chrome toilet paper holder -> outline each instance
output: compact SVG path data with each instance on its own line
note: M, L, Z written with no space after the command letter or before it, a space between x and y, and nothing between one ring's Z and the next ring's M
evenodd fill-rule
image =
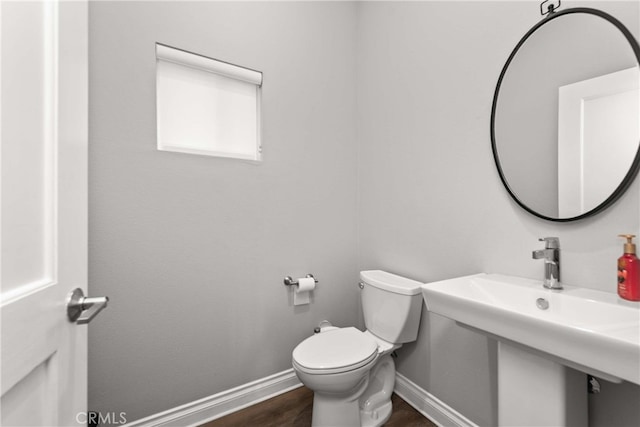
M296 280L294 281L291 276L286 276L284 279L284 285L289 286L296 286L300 283ZM318 281L312 274L308 274L304 277L309 278L313 278L315 283L316 283L317 285Z

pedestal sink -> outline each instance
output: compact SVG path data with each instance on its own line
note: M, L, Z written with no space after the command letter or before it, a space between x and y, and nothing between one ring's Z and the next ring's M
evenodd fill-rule
M524 425L586 425L586 378L579 371L613 382L627 381L640 385L640 304L622 300L615 294L567 285L560 291L544 289L539 281L503 275L482 273L423 285L422 290L426 305L429 311L451 319L464 326L498 340L498 423L503 426Z

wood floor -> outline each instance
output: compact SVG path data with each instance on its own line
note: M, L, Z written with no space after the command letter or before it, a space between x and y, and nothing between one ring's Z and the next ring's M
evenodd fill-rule
M304 386L218 419L202 425L202 427L310 427L311 419L313 399L313 392ZM393 411L390 419L384 427L436 427L436 425L422 415L395 394L392 397Z

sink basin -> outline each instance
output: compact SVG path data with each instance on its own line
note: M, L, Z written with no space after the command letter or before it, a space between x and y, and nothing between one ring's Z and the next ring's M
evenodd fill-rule
M614 382L624 380L640 385L640 304L622 300L614 294L590 289L564 285L565 289L560 291L544 289L539 281L497 274L478 274L464 277L424 284L422 290L428 310L505 342L527 347L529 351L553 358L559 363Z

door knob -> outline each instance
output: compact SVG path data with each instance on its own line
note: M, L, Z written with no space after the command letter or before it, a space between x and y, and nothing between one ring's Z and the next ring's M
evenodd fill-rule
M87 324L103 309L107 307L109 299L108 297L85 297L82 289L76 287L69 295L67 301L67 314L70 321L79 324Z

